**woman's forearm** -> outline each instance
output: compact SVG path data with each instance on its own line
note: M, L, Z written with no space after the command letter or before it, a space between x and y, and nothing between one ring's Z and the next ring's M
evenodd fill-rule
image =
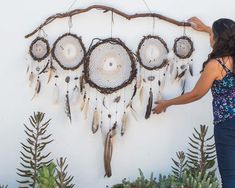
M168 100L168 106L174 105L178 105L190 103L198 100L202 97L199 96L194 94L195 93L189 92L187 93L185 93L185 94L175 98Z

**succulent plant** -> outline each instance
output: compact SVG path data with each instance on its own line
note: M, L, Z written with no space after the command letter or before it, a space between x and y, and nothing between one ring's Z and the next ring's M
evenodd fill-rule
M23 161L19 164L21 164L22 168L17 168L17 174L20 176L21 180L16 181L20 183L20 187L30 187L35 188L37 183L36 179L37 177L37 173L38 171L42 166L49 165L52 160L47 159L49 158L50 152L49 153L45 153L44 151L47 145L54 141L50 139L51 135L52 134L47 134L47 129L49 125L50 119L44 122L44 118L45 114L41 112L37 112L32 117L31 115L29 119L31 127L24 124L25 128L25 132L28 138L26 139L26 143L21 143L22 147L21 155L20 159Z
M38 171L37 178L36 177L37 181L37 182L39 186L39 188L56 188L57 186L56 182L57 176L55 173L56 171L56 165L52 162L47 166L45 165L41 167Z
M62 157L58 160L57 161L57 167L56 169L58 177L56 181L57 184L59 188L72 188L76 185L72 184L73 176L69 176L67 172L66 171L68 167L68 164L66 164L66 158L62 158Z
M203 174L202 172L199 172L195 174L191 174L189 171L185 171L184 175L183 176L183 181L185 186L191 188L218 188L219 186L218 180L217 179L214 174L210 173L207 173L207 172Z
M204 125L200 125L200 131L194 128L195 132L194 134L193 132L193 138L189 137L190 141L189 144L191 148L188 149L187 157L188 159L188 165L190 169L194 172L201 172L202 174L206 173L206 171L210 169L214 166L216 157L215 146L215 144L210 144L211 141L214 136L213 135L209 137L207 135L208 130L208 126Z

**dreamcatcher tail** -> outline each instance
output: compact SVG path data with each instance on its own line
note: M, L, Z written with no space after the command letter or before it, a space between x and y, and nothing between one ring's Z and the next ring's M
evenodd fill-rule
M36 84L34 94L31 100L33 100L36 96L37 95L40 93L41 87L41 82L38 77Z
M181 82L182 93L181 94L182 96L185 92L186 79L185 81L185 79L182 79Z
M92 133L94 134L98 131L99 127L99 120L100 122L99 117L99 113L97 109L96 108L93 115L92 126Z
M125 133L127 128L128 120L128 116L125 111L122 118L122 124L121 131L121 135L122 137Z
M152 90L150 87L149 95L148 104L146 108L145 119L148 119L150 117L152 109L153 101L153 95Z
M115 132L117 126L117 122L115 122L113 126L109 131L106 136L105 142L104 155L104 164L105 172L105 176L110 177L112 176L111 162L113 149L113 137L114 137L116 133Z

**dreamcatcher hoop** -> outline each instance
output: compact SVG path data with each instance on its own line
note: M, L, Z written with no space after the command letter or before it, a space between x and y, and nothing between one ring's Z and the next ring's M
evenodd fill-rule
M191 57L192 54L194 50L194 46L192 41L189 37L185 36L181 36L181 37L175 39L174 46L173 45L173 50L176 56L181 59L186 59L190 57Z
M33 59L35 61L40 62L48 57L50 53L50 48L48 40L44 39L46 38L41 37L37 37L37 38L33 40L30 46L29 51L30 55Z
M138 60L142 67L143 66L145 69L150 70L155 70L160 69L166 65L167 61L167 55L169 52L169 50L166 43L162 38L158 36L148 35L149 36L144 36L142 40L141 41L138 46L137 53ZM142 54L141 55L142 49L143 48L145 48L144 43L148 41L148 40L153 43L155 43L153 47L155 48L154 50L156 51L161 50L161 52L158 52L157 56L163 55L161 54L165 53L165 57L163 57L161 62L160 65L150 66L146 65L146 63L144 63L144 58ZM158 59L160 57L156 57L154 60L154 61ZM150 41L151 40L153 41ZM160 49L157 49L158 48Z
M84 73L86 82L92 87L97 89L100 93L106 94L110 94L125 87L131 83L136 76L137 72L135 60L136 60L133 54L129 48L118 38L109 38L105 39L99 39L99 41L91 47L89 49L84 60ZM92 56L97 50L98 49L101 51L103 45L108 45L108 49L106 49L105 54L109 49L114 54L114 58L116 57L127 57L130 64L129 67L130 68L129 77L124 81L120 84L114 87L107 87L101 86L92 79L90 73L90 68L91 62L94 58L92 60ZM115 51L114 48L118 49L120 53L124 53L124 55L122 56ZM104 61L101 56L102 61ZM103 56L108 55L106 54ZM122 65L125 66L125 64Z
M57 39L53 45L52 52L51 51L52 56L60 66L62 69L67 70L74 70L78 68L83 62L85 56L86 50L81 38L82 37L78 37L76 34L66 33L65 33ZM63 43L63 40L66 40L66 37L68 41L65 41L69 47L67 47L67 49L73 52L69 52L70 54L64 54L66 53L60 50L64 50L61 43ZM72 63L70 63L74 65L70 66L66 65L67 62L67 65L69 61L72 61ZM74 42L70 44L68 42ZM69 57L69 55L73 56L71 57ZM59 48L60 48L61 49L56 49Z

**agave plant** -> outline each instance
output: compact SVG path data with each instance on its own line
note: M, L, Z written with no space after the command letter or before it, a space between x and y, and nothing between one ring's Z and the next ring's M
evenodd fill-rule
M39 169L43 166L48 166L51 162L53 160L48 160L50 153L45 153L44 151L47 145L54 141L50 139L51 135L52 134L45 134L47 133L47 129L49 125L50 119L46 121L44 121L44 116L45 114L41 112L36 112L38 113L34 113L34 115L29 117L30 126L28 126L24 124L25 130L25 132L28 138L26 139L26 143L21 143L22 149L20 158L22 162L20 163L22 168L17 168L17 174L20 176L21 180L16 181L20 183L20 187L30 187L35 188L37 183L37 173Z
M72 176L68 176L68 173L66 171L68 167L68 164L66 164L66 158L62 158L62 157L58 160L57 161L57 170L56 168L58 177L56 181L56 182L59 188L72 188L76 185L72 184L72 181L74 177Z
M187 155L188 161L188 165L192 172L200 172L203 174L205 174L207 170L211 169L214 166L216 157L215 148L215 144L210 144L212 139L214 136L213 135L209 137L207 135L208 130L208 126L204 125L200 125L200 131L194 128L195 132L194 134L193 132L193 138L189 137L190 141L189 144L191 147L188 151Z

